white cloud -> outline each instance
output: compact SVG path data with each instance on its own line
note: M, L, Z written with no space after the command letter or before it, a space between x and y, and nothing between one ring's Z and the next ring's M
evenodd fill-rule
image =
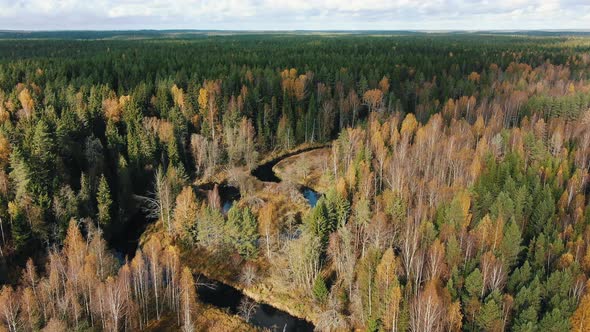
M301 29L381 29L385 30L406 29L589 29L590 25L584 18L590 16L590 6L588 0L375 0L204 0L48 0L0 0L0 29L26 30L37 29L136 29L143 28L168 29L172 28L258 30Z

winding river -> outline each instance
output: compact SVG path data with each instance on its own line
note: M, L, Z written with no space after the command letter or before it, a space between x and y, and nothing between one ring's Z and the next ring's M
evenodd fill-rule
M313 331L314 327L312 324L302 319L292 316L285 312L263 303L256 303L237 289L223 283L209 279L201 275L198 278L199 285L197 290L199 299L202 302L226 310L232 314L240 314L240 306L244 300L255 304L248 320L249 323L255 326L268 329L272 331L299 332Z
M205 277L199 276L198 296L200 301L227 311L232 314L240 314L240 305L244 300L254 304L252 308L248 322L257 327L268 329L272 331L295 332L305 332L314 330L314 325L303 319L296 317L265 303L258 303L249 298L239 290L229 285ZM148 220L145 216L138 212L127 223L121 235L111 240L111 245L120 261L124 262L125 258L132 259L138 247L141 235L154 220ZM264 182L279 182L282 180L273 172L273 167L282 160L321 147L312 147L286 154L262 164L252 171L252 175ZM221 201L222 210L225 214L240 197L239 189L222 183L218 188ZM309 187L301 186L300 191L311 207L315 206L321 195ZM214 184L209 184L198 187L201 192L212 190Z
M274 182L276 183L281 182L281 178L277 176L273 169L275 165L276 165L283 160L300 154L325 147L326 146L317 146L303 149L288 153L273 159L260 165L251 172L251 174L260 180L264 182ZM300 191L311 207L314 207L321 196L322 195L310 188L305 186L301 186Z

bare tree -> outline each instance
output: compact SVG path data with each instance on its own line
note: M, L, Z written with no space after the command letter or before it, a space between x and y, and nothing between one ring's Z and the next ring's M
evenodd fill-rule
M172 234L173 226L173 218L172 214L173 209L174 199L171 187L167 177L162 168L158 168L155 173L154 190L147 196L137 196L144 204L143 208L146 213L148 218L155 218L161 220L165 226L169 234Z
M258 303L257 303L253 300L247 297L243 297L238 307L238 315L242 317L246 322L249 322L258 308Z

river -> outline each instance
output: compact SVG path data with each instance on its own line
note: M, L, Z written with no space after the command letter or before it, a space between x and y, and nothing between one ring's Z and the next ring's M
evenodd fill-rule
M245 295L239 290L228 285L199 275L198 297L201 302L226 310L233 314L239 314L241 301L247 301L254 304L247 320L251 324L258 327L270 329L272 331L295 332L305 332L314 330L313 324L264 303L256 303ZM123 232L111 241L111 245L122 264L125 258L131 259L138 247L139 239L148 226L154 220L148 220L140 213L136 213L127 223ZM252 171L252 175L265 182L280 182L281 180L273 171L274 165L286 158L311 150L316 148L309 148L281 156L261 165ZM223 214L227 212L240 197L238 188L223 184L218 186ZM299 189L311 207L315 206L321 195L309 187L303 186ZM199 187L197 191L203 194L213 189L214 184L208 184Z
M287 158L295 156L299 154L321 148L324 146L314 147L304 149L289 153L273 159L267 162L260 165L251 172L251 174L260 180L264 182L273 182L277 183L281 181L280 177L277 176L273 169L278 163ZM300 191L311 207L315 206L321 196L321 194L306 186L301 186Z
M272 331L299 332L314 331L314 325L302 319L292 316L285 312L263 303L256 303L238 290L230 286L220 282L209 279L201 275L198 278L198 297L201 302L226 310L232 314L240 314L240 306L244 300L255 304L252 308L248 322L256 327L267 328Z

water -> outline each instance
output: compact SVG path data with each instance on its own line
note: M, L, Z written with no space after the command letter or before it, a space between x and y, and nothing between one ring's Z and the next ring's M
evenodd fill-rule
M312 189L307 187L303 187L302 189L302 193L304 197L308 202L311 207L315 207L321 195Z
M225 200L227 201L222 201L222 212L225 214L227 214L230 209L231 209L235 202L234 200Z
M217 185L221 206L222 213L226 214L236 202L240 200L241 196L238 188L227 184L222 183ZM200 199L207 199L208 194L214 189L216 183L208 183L202 185L198 187L196 193Z
M281 179L274 174L273 168L276 164L285 159L302 153L321 148L324 146L316 146L314 147L310 147L295 151L290 152L260 165L251 172L251 174L260 180L266 182L281 182Z
M141 212L137 212L130 218L126 222L122 229L117 233L113 237L110 241L111 248L114 250L116 258L122 263L124 263L126 257L131 260L134 256L138 247L140 237L147 228L149 224L153 223L156 220L145 217Z
M258 327L270 329L274 331L297 332L302 332L313 331L314 327L312 324L302 319L292 316L285 312L263 303L258 303L250 318L249 323ZM228 285L208 279L203 276L199 276L199 285L197 290L199 299L202 302L222 309L226 309L230 314L237 314L239 309L240 304L243 300L248 298L238 290Z
M276 159L261 165L252 171L252 175L256 177L260 180L266 182L274 182L278 183L282 180L278 177L276 175L272 169L282 158L280 159Z
M219 192L221 200L222 211L225 215L229 211L236 201L240 200L240 192L238 188L231 186L227 185L223 185L219 188Z

